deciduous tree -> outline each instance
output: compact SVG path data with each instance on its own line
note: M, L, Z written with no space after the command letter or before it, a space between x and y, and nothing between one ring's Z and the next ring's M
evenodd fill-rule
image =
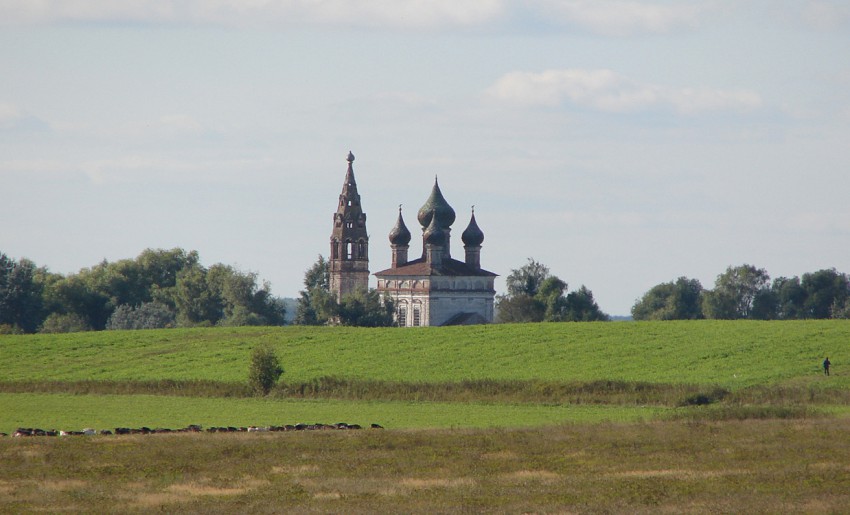
M638 300L632 308L632 315L635 320L675 320L703 318L702 307L702 298L703 288L698 280L681 277L674 282L662 283L653 287Z
M752 265L745 264L737 267L728 266L727 271L717 277L714 290L705 292L703 303L703 312L707 318L718 319L745 319L751 317L755 300L759 294L769 287L769 276L766 270L757 268Z

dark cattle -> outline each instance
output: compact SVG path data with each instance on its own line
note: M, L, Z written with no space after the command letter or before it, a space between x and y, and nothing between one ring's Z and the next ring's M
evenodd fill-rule
M112 431L104 429L105 430L100 430L99 434L100 433L102 435L111 435L113 434Z
M360 425L356 424L352 424L348 425L349 430L350 429L353 429L358 430L363 428Z
M115 434L120 435L132 434L131 433L131 429L127 428L120 427L116 427L115 430Z
M370 427L373 429L383 429L383 426L380 425L375 423L372 423Z
M294 426L294 429L298 431L304 430L308 429L308 426L305 424L299 423Z
M187 428L186 429L191 432L201 432L202 428L201 425L192 424L192 425L187 426Z

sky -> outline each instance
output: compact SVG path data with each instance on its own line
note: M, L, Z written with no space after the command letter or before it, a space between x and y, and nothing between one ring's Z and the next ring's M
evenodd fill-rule
M370 271L390 267L389 234L401 203L407 226L416 232L416 215L437 177L444 196L457 212L453 256L463 256L460 237L473 207L483 233L482 267L500 275L495 288L503 293L505 277L533 257L575 289L587 285L604 312L623 316L650 287L685 275L710 288L726 267L752 263L774 277L797 276L828 267L850 273L850 2L818 0L639 1L635 0L280 0L0 0L0 252L67 275L98 263L136 257L146 248L198 250L203 265L225 263L269 282L275 296L296 297L306 269L328 252L332 220L351 150L370 237ZM413 238L411 256L421 252L421 240Z

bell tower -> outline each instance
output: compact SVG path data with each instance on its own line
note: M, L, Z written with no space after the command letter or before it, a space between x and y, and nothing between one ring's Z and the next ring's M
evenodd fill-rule
M362 209L360 196L357 191L353 168L354 155L350 151L347 158L348 166L337 210L333 216L333 228L330 240L329 279L329 290L339 299L360 289L367 290L369 277L368 260L368 236L366 228L366 216Z

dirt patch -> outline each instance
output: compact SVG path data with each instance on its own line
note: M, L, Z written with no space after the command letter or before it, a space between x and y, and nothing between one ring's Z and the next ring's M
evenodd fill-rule
M313 493L313 498L319 500L334 500L339 499L343 496L338 492L319 492L314 494Z
M399 483L401 487L412 489L450 488L455 488L473 486L475 483L472 478L450 478L446 479L440 478L429 479L423 478L403 478Z
M37 483L41 489L51 491L64 491L78 489L82 489L88 487L90 483L80 480L69 479L65 480L50 480Z
M608 475L612 477L656 478L660 478L667 477L679 479L705 479L728 476L749 474L751 472L744 470L710 470L706 471L686 469L659 469L657 470L637 470L613 473Z
M228 487L217 486L200 481L168 485L163 491L151 492L139 492L131 494L129 504L138 507L151 507L184 502L188 502L198 497L217 497L243 495L270 483L266 480L246 479L239 482L236 486Z
M0 494L8 495L15 491L17 487L14 483L7 481L0 480Z

